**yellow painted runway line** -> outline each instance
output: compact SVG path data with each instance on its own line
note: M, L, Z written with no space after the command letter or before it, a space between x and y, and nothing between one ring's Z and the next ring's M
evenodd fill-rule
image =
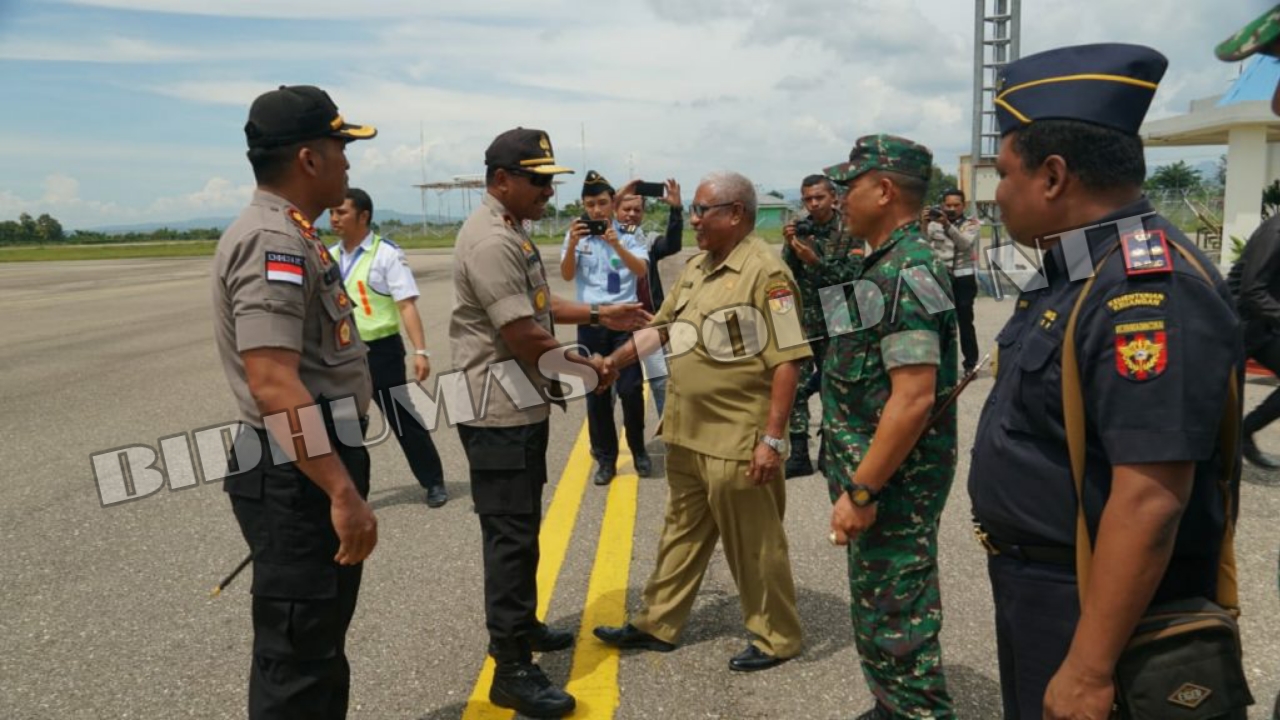
M543 519L539 539L541 552L537 580L539 594L537 612L539 619L545 618L576 522L593 461L590 452L590 444L587 426L584 422L558 483L551 503ZM508 720L515 716L513 711L493 706L488 698L495 665L492 658L487 656L462 716L462 720Z
M619 652L596 639L591 631L598 625L622 625L626 620L626 600L638 495L638 477L632 473L617 476L611 485L576 645L567 690L578 701L574 719L612 720L621 698L618 683Z

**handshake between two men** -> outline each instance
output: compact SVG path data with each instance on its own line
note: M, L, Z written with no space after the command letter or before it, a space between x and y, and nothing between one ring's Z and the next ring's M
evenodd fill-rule
M589 355L566 353L565 357L577 368L570 368L570 374L583 379L589 392L604 393L616 382L622 369L634 363L642 356L661 351L662 335L657 329L645 329L654 317L639 303L601 304L592 310L599 324L611 330L622 332L637 332L632 342L626 344L606 357L596 353Z

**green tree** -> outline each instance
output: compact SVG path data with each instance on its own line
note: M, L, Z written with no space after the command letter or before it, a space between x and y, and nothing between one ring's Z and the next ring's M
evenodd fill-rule
M22 225L15 221L4 221L0 223L0 244L5 245L10 245L24 242Z
M1147 190L1166 191L1175 191L1185 193L1200 190L1204 182L1199 170L1193 168L1184 161L1179 161L1173 164L1160 166L1155 170L1147 181L1146 186Z
M29 214L24 212L20 214L18 222L21 227L21 235L20 242L35 242L38 238L36 222Z
M59 222L48 214L46 213L39 216L36 221L36 233L40 242L45 243L62 241L64 237L64 230Z
M949 189L958 188L959 184L957 177L944 171L940 167L935 164L932 168L928 192L926 196L926 205L940 205L942 201L942 193Z

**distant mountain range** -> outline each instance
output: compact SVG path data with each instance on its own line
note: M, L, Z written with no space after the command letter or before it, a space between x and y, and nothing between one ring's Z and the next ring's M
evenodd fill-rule
M146 233L165 228L180 231L215 228L221 231L234 222L236 216L204 217L180 221L113 225L84 228L85 230L110 234ZM376 211L377 222L396 220L407 225L420 224L423 220L421 213L414 214L380 209ZM427 219L431 224L446 224L459 221L464 218L451 218L431 213ZM327 216L322 218L318 224L323 228L328 228Z

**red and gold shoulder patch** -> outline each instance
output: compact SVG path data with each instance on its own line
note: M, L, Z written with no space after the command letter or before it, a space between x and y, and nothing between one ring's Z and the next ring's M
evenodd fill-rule
M764 289L771 312L776 315L784 315L790 312L795 306L794 290L786 280L776 280L769 283Z
M316 230L309 220L306 219L298 209L291 207L287 209L287 214L290 219L300 230L303 236L310 240L318 240L318 235Z
M1140 382L1154 379L1162 375L1167 366L1167 335L1164 320L1145 321L1120 324L1115 326L1115 363L1118 374L1127 379Z
M1156 273L1171 273L1173 269L1167 238L1162 230L1144 230L1125 234L1120 238L1127 275L1132 276Z
M337 345L340 348L345 348L353 342L350 318L344 318L340 320L335 329Z

